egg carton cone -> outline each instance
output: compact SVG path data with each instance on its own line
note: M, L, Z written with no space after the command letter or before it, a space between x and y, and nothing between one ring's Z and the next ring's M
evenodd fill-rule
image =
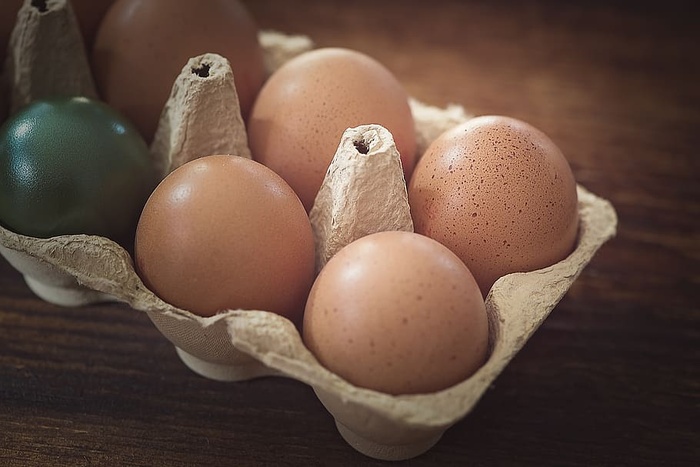
M222 381L238 381L267 376L286 376L308 384L335 420L339 434L356 450L376 459L401 460L418 456L435 445L446 430L468 414L496 378L539 327L599 249L616 232L617 218L612 204L577 185L580 225L576 248L566 259L538 271L510 274L496 281L485 300L489 319L489 359L468 380L431 394L391 395L355 386L321 366L304 344L297 328L290 320L265 310L227 310L210 317L202 317L164 302L144 286L127 251L109 238L87 235L69 235L39 239L18 234L0 226L0 252L24 277L29 287L44 300L68 307L107 300L125 303L134 310L146 313L158 330L171 342L183 363L201 376ZM340 247L365 234L385 230L412 230L400 159L390 132L377 125L365 125L345 131L310 215L318 251L318 268ZM207 54L188 61L173 87L171 95L162 112L158 134L151 148L155 166L164 174L198 155L194 150L201 141L207 151L250 157L230 67L224 58ZM472 117L458 104L439 109L411 98L410 104L416 126L419 155L442 132ZM259 35L269 73L294 56L314 47L311 40L303 36L287 36L280 32L264 31ZM36 40L13 41L13 56L23 55ZM65 82L81 82L85 93L92 92L90 80L69 78ZM90 71L85 61L83 69L67 68L63 71L81 76ZM40 67L43 57L24 61L26 67ZM17 27L25 31L27 21L20 11ZM47 2L48 8L67 8L58 0ZM75 35L78 25L68 20L69 33ZM83 53L84 47L80 42L72 47L76 54ZM37 88L32 98L51 94ZM216 141L207 141L205 130L216 136ZM28 0L22 9L34 8ZM224 102L210 106L213 98ZM38 21L48 17L44 11ZM222 122L212 130L213 122Z
M345 130L340 142L339 147L330 164L309 215L314 235L316 250L316 271L320 271L332 256L343 247L355 240L375 232L397 230L413 232L413 225L408 202L408 196L400 156L391 133L380 125L363 125Z
M208 53L190 59L176 79L169 98L164 106L151 148L154 164L159 174L164 177L179 166L203 155L218 154L230 154L250 159L251 155L247 140L247 135L241 114L239 99L235 87L232 69L227 59L217 54Z
M10 112L12 113L34 100L59 94L66 95L80 95L96 99L97 93L88 62L87 53L74 11L69 0L48 0L44 2L25 0L18 12L17 20L10 37L8 52L4 66L5 79L10 87Z

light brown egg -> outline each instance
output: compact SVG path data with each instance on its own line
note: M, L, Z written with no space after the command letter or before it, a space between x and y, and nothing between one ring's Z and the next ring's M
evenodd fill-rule
M250 15L240 2L231 0L118 0L107 13L98 31L92 54L92 65L97 85L103 99L134 122L147 141L151 140L155 132L162 109L171 91L175 79L190 58L206 53L216 53L228 59L231 65L240 102L242 115L245 119L266 76L261 48L257 38L257 27Z
M226 309L259 309L282 314L299 324L306 299L314 278L314 249L311 225L300 201L288 185L275 173L257 162L237 156L218 155L199 158L181 166L167 176L153 192L142 212L136 233L135 256L137 271L147 287L166 302L202 316L209 316Z
M488 321L483 299L474 278L457 256L436 241L412 232L388 231L365 236L344 247L322 269L314 284L305 309L303 335L305 343L321 364L354 385L392 394L429 393L444 389L467 379L486 361L488 347Z
M401 157L406 180L410 177L414 164L416 145L415 129L406 91L388 69L372 58L359 52L338 48L322 48L305 53L289 61L272 75L261 90L253 108L248 124L249 142L254 159L273 169L285 179L299 196L308 212L312 206L331 160L346 129L364 124L380 124L392 133Z
M415 231L436 239L457 254L472 271L485 297L497 278L509 273L530 271L554 264L568 256L575 246L578 229L578 217L576 183L569 165L561 151L543 132L520 120L501 116L484 116L472 119L446 132L433 142L419 162L409 185L409 200Z

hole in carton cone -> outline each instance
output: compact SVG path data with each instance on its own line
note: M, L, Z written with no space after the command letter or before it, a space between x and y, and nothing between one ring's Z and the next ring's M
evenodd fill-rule
M39 12L43 13L48 11L47 2L46 0L32 0L31 2L31 6L32 6L38 10Z
M203 63L205 64L202 64L198 67L192 68L192 73L197 75L200 77L205 78L209 77L209 72L211 67L209 64Z
M353 141L353 143L357 151L362 154L368 154L371 142L367 140L363 138L358 140Z

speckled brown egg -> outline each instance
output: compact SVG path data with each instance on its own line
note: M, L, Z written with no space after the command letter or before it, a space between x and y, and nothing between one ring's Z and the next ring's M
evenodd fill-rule
M237 156L220 155L201 157L181 166L169 174L152 193L142 212L136 233L135 260L137 270L145 285L164 301L201 316L209 316L226 309L249 309L275 312L299 324L307 296L315 276L313 235L310 223L301 203L289 186L275 173L257 162Z
M98 30L91 56L92 66L98 90L105 101L132 121L147 141L151 140L156 130L159 118L176 78L190 58L206 53L216 53L226 58L231 64L243 118L247 117L254 100L266 76L261 45L258 40L256 23L242 4L235 0L118 0L107 12Z
M414 123L406 91L392 73L376 60L360 52L339 48L322 48L305 53L289 61L274 73L262 88L252 110L248 126L249 143L254 159L273 169L285 179L299 196L307 210L311 209L328 167L338 147L342 134L347 128L365 124L380 124L392 133L400 154L406 180L410 178L414 163L416 144Z
M322 269L314 284L305 309L303 335L305 343L321 364L354 385L392 394L429 393L444 389L467 379L485 362L488 350L488 321L483 298L471 273L455 254L434 240L412 232L388 231L365 236L344 247Z
M578 217L576 183L569 165L561 151L543 132L520 120L501 116L484 116L472 119L446 132L433 142L419 162L409 185L409 199L415 230L437 240L455 252L472 271L485 297L498 278L509 273L531 271L554 264L568 256L575 246L578 229Z

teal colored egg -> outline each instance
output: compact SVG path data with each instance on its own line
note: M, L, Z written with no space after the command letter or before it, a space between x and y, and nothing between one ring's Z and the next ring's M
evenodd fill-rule
M156 182L147 144L133 126L115 111L103 103L82 97L37 100L8 119L0 129L0 222L5 228L24 235L43 238L67 234L90 234L104 236L130 248L141 211Z

